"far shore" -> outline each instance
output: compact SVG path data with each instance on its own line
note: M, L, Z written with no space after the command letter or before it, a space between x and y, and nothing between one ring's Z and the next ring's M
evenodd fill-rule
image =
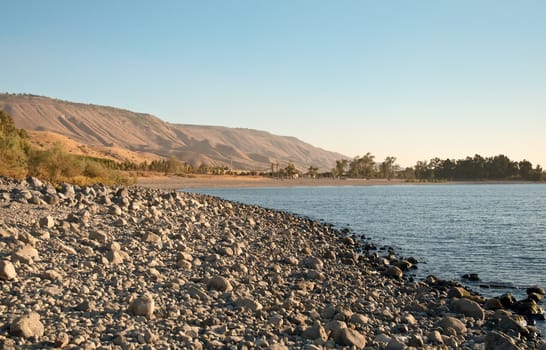
M281 179L258 176L211 175L210 175L191 175L187 176L158 176L138 177L136 185L151 188L180 190L202 188L256 188L279 187L308 187L341 186L367 186L390 185L423 185L446 184L503 184L534 183L525 181L461 181L439 182L408 182L403 179L352 179L316 178Z

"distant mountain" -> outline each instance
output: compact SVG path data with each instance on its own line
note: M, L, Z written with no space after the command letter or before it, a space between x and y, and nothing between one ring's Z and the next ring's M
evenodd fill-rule
M293 137L277 136L264 131L250 129L177 124L168 123L154 116L111 107L69 102L40 96L15 94L0 94L0 108L12 115L17 127L32 130L54 132L68 137L85 145L122 148L135 152L145 152L165 157L174 156L195 166L203 164L213 166L229 166L235 169L256 170L270 169L272 163L277 163L284 168L288 162L294 163L298 169L305 170L312 165L323 171L329 170L335 165L335 161L346 157L341 154L327 151L313 146Z

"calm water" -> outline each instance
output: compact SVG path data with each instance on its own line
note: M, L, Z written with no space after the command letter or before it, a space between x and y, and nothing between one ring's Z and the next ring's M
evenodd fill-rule
M546 185L536 184L492 185L480 184L476 185L411 185L355 187L323 187L236 189L205 189L196 191L231 200L290 212L331 223L341 228L347 227L356 233L363 234L378 246L385 245L393 247L398 255L416 257L421 263L418 270L418 277L432 274L444 279L460 280L461 275L468 273L478 273L484 283L505 284L507 288L484 289L475 284L470 287L486 295L493 296L509 291L521 299L525 294L525 288L532 285L546 286Z

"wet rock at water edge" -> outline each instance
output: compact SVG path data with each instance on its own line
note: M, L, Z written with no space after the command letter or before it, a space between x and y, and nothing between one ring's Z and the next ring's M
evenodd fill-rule
M491 331L486 334L485 341L485 350L523 350L515 344L515 340L506 334L501 332L495 331Z
M475 282L481 281L481 279L477 273L471 273L469 274L464 274L462 277L462 279L470 281Z

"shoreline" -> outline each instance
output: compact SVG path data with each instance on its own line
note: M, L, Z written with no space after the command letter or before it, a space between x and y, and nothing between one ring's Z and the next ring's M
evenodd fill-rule
M492 181L456 181L434 182L413 182L400 179L353 179L349 178L343 179L323 178L313 179L309 178L287 179L280 179L258 176L213 175L192 175L187 177L175 176L158 176L138 177L135 185L150 188L169 190L173 189L176 190L210 188L259 188L282 187L322 187L345 186L380 186L413 185L456 185L465 184L469 185L492 184L546 184L545 182L511 181L506 180Z
M495 298L488 299L472 294L458 283L430 277L423 281L407 279L408 269L416 263L395 254L383 255L365 249L364 242L326 224L285 212L231 202L209 196L154 188L93 186L80 188L69 185L56 189L35 179L23 181L0 179L0 234L1 255L0 324L6 325L6 332L0 332L0 340L7 349L56 347L105 349L114 346L129 348L144 346L161 348L178 347L191 349L245 347L277 350L296 349L340 349L351 346L357 349L448 348L496 348L513 344L514 348L546 348L546 342L535 338L533 326L522 325L521 319ZM26 321L33 322L33 328L18 327Z

